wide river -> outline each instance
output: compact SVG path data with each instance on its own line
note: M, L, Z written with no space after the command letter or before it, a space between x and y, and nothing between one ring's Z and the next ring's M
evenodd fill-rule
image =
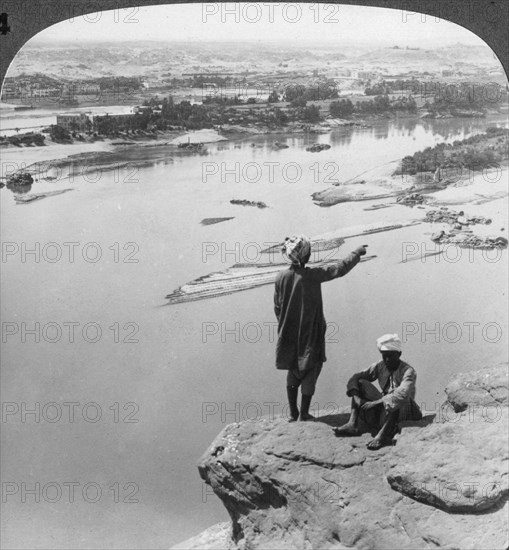
M482 131L492 123L506 124L502 118L490 120L382 121L369 128L343 128L321 136L273 136L210 144L205 154L176 154L172 148L150 148L140 155L126 148L126 157L134 167L34 183L32 192L71 188L72 192L17 206L9 189L1 189L2 277L2 480L6 491L3 515L4 546L11 548L166 548L229 516L219 501L201 482L195 463L225 424L282 411L286 399L285 375L274 368L273 286L269 285L215 299L167 306L163 296L192 279L256 257L263 245L297 232L312 236L343 227L423 218L423 211L399 205L371 212L363 209L380 201L346 203L324 209L313 204L309 194L330 186L326 178L342 181L442 141L452 142ZM323 285L325 312L329 325L327 359L312 405L331 408L348 405L344 387L350 374L378 359L374 339L389 331L404 336L404 359L418 370L418 401L432 411L443 399L443 387L451 374L497 363L507 357L507 249L500 256L463 253L461 258L405 261L404 251L433 250L430 226L422 225L345 241L336 258L365 243L377 258L356 267L348 276ZM37 158L33 148L6 155L6 160L29 164ZM331 149L317 154L304 151L314 141L331 143ZM267 209L229 204L231 199L264 201ZM234 217L216 225L200 225L208 217ZM291 146L279 151L271 147L276 139ZM135 159L145 156L158 158L138 166Z

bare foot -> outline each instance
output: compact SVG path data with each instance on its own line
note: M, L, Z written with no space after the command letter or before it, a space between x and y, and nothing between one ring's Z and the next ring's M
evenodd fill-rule
M348 424L348 423L340 427L334 428L334 432L337 437L353 437L358 436L360 435L360 431L352 424Z
M393 444L393 440L391 439L386 438L382 439L375 438L367 444L367 448L370 450L378 450L383 447L386 446L392 446Z

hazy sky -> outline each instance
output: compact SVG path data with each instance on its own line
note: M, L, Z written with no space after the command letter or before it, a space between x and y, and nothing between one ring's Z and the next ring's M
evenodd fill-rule
M238 40L281 41L287 43L306 41L385 43L429 47L460 42L467 44L484 44L476 35L457 25L429 16L407 13L401 10L324 4L253 3L222 4L218 3L168 5L112 10L81 16L78 7L75 18L50 27L32 39L29 44L40 42L69 41L80 43L85 41L172 40L229 41Z

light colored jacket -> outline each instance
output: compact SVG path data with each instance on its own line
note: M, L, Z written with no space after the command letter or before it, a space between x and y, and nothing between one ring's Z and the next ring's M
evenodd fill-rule
M408 410L412 404L418 408L415 403L416 385L416 372L410 365L405 362L400 360L400 366L394 371L389 371L383 360L373 364L367 369L354 374L350 379L347 385L347 395L352 396L352 390L360 390L358 380L367 380L371 382L378 381L383 394L382 400L386 411L391 412L400 409Z

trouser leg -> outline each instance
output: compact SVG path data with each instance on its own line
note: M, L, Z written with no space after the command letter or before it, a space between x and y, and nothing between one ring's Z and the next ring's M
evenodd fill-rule
M351 400L351 407L350 418L348 422L348 424L354 427L358 426L357 425L359 414L359 410L353 398Z
M303 395L309 396L313 396L315 392L317 379L320 374L322 369L322 365L317 365L308 371L307 370L301 380L302 384L301 389Z
M376 406L366 411L361 409L357 404L354 398L351 399L351 409L349 421L344 425L335 429L336 436L347 436L358 435L361 433L357 427L359 419L369 426L373 432L378 432L383 424L385 417L385 412L382 404ZM364 402L371 401L376 401L382 398L382 394L372 383L367 380L360 380L358 386L358 394L361 401L361 406Z
M314 418L313 416L309 414L309 410L312 398L312 395L304 395L303 393L301 400L301 408L300 415L299 419L302 421L313 420Z
M360 419L372 429L379 430L383 422L384 416L384 409L382 404L381 404L367 411L363 411L362 409L357 409L357 414ZM372 383L367 380L359 380L359 395L363 401L376 401L382 398L382 394ZM357 407L353 402L353 406Z
M299 410L297 405L298 393L298 389L301 384L300 378L298 378L297 373L291 370L288 370L287 377L287 394L290 412L290 421L296 421L299 417Z
M302 385L301 387L302 395L300 417L299 417L301 421L314 420L313 416L309 414L309 410L312 398L315 392L317 379L320 374L322 368L322 364L315 366L307 372L302 379Z
M383 439L387 439L391 440L396 434L398 430L399 411L397 410L386 414L379 432L376 437L381 440Z
M359 391L361 398L367 401L375 401L379 399L383 396L381 392L370 382L367 380L359 380Z
M298 386L292 385L287 385L287 394L290 411L290 420L296 421L299 417L299 410L297 405L298 391Z
M287 391L290 408L290 415L292 419L299 418L302 420L310 420L314 418L309 413L310 404L316 388L316 381L321 371L322 365L320 364L308 370L301 372L297 370L289 370L287 376ZM302 397L300 415L296 403L299 385L301 387Z

